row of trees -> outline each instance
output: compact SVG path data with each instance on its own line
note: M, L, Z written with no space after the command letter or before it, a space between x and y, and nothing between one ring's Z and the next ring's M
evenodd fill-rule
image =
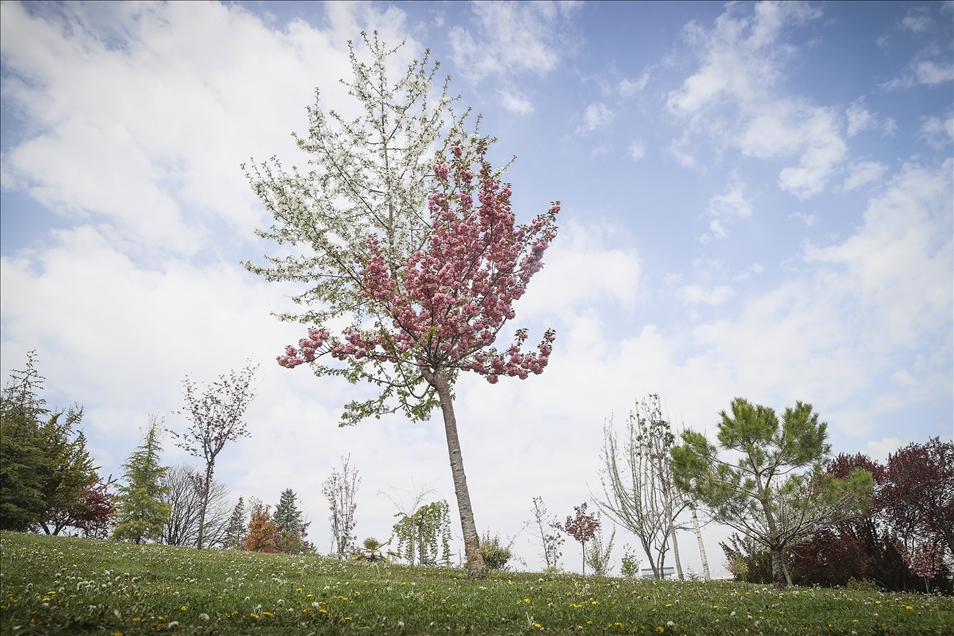
M934 439L925 444L913 444L891 455L885 467L861 455L832 458L826 426L808 403L798 402L778 417L773 409L736 398L728 411L721 412L715 445L699 432L683 430L678 440L662 413L659 397L651 394L629 416L622 445L611 423L605 428L602 479L605 498L597 502L603 513L638 537L656 579L664 577L666 553L672 548L678 578L683 578L675 531L690 529L677 521L688 510L697 538L707 580L708 571L697 507L704 513L705 520L733 528L737 534L723 547L732 571L740 578L770 582L780 587L797 583L832 585L870 577L885 589L908 589L918 580L950 587L944 555L954 558L954 443ZM552 566L555 542L547 535L536 499L535 511L547 565ZM633 570L633 555L627 552L628 570Z

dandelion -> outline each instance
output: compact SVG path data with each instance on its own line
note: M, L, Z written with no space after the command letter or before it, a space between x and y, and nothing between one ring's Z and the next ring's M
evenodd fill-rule
M184 605L180 607L181 612L182 611L185 611L189 608L185 605Z
M665 632L665 628L662 626L657 626L655 630L657 633L661 633Z
M210 620L209 614L203 613L199 615L199 619L203 621L207 621Z

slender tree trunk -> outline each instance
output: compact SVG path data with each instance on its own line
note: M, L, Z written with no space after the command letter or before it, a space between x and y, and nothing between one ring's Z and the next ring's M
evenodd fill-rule
M213 469L213 465L207 465L207 468L204 482L202 485L202 498L200 512L197 543L197 549L202 549L204 536L204 527L206 514L209 498L210 485L212 477Z
M669 534L672 539L675 565L677 576L679 580L684 580L679 551L676 533L676 528L674 523L673 506L673 502L671 494L671 481L666 486L665 503L665 507L669 529Z
M701 532L701 528L698 519L695 506L691 504L690 505L691 514L698 542L700 554L702 562L705 582L709 582L711 578L704 545Z
M487 579L488 570L480 552L479 537L474 519L461 453L455 414L449 385L445 374L442 370L432 374L428 373L425 377L436 388L440 401L443 415L450 462L459 511L468 569L468 578L473 579Z

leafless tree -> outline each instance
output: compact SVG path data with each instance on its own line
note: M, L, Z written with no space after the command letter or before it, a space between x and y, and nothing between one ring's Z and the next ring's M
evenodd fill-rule
M355 516L356 505L354 499L361 480L356 469L349 466L350 455L341 457L342 465L342 470L333 469L332 473L322 486L322 491L329 502L331 514L329 518L331 526L332 536L331 553L341 559L348 558L354 546L355 538L353 531L356 525Z
M555 570L559 568L559 560L563 553L559 549L565 540L563 534L556 527L559 520L556 516L550 516L542 497L534 497L532 511L534 518L532 523L535 527L534 538L539 540L539 544L543 551L544 559L548 570Z
M687 504L674 485L669 450L676 442L668 422L663 419L659 396L651 395L636 406L627 419L625 443L621 448L611 422L604 429L603 468L601 478L606 501L597 501L601 510L616 522L632 532L638 537L656 578L663 578L665 556L671 547L676 550L675 535L677 528L675 521ZM681 565L676 551L676 564L682 579Z
M172 505L172 512L165 526L162 539L165 544L177 546L194 546L198 545L199 523L204 494L204 477L194 466L180 465L169 469L162 478L162 483L170 489L163 497L163 501ZM205 545L211 547L225 547L226 540L225 536L232 509L228 500L229 491L225 484L214 479L211 483L205 524L204 541Z
M200 549L204 546L205 525L215 464L218 455L228 443L249 435L242 418L247 407L254 398L251 382L257 368L249 363L239 372L231 370L227 378L224 374L201 394L193 381L188 376L183 382L185 389L185 409L178 412L192 423L184 434L169 430L177 440L177 445L205 462L204 475L201 479L202 501L199 513L199 523L196 547Z

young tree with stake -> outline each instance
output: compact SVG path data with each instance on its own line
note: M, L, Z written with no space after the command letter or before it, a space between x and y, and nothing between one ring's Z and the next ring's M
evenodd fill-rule
M316 285L296 301L322 303L322 308L293 318L314 325L296 347L289 346L278 362L289 369L308 362L317 375L340 375L353 383L366 380L381 389L377 398L346 404L341 425L355 424L366 417L401 411L413 420L424 420L439 406L443 417L470 577L486 578L461 453L451 390L460 371L473 371L494 383L502 376L526 377L544 371L555 335L549 329L535 352L520 351L528 332L517 330L514 344L503 352L492 348L498 334L514 313L512 303L521 297L531 276L542 267L542 255L556 234L557 203L526 226L517 226L510 205L510 188L485 158L491 140L464 133L458 121L451 127L448 145L428 156L439 134L442 113L449 112L446 94L432 111L426 104L427 87L433 74L415 61L403 79L393 86L387 82L384 61L389 53L375 40L367 42L375 60L371 68L359 62L351 50L355 81L350 87L369 113L361 121L341 125L341 132L331 132L320 109L312 109L312 136L301 147L317 154L320 168L307 177L276 174L267 166L253 176L253 185L279 224L264 235L280 241L307 244L315 255L271 260L272 269L249 267L274 280L296 280ZM349 315L353 322L339 338L320 325L330 317ZM328 354L342 366L325 366L317 360Z
M181 434L170 430L171 434L179 440L176 445L206 462L201 485L202 500L199 512L198 533L196 547L202 549L205 530L205 525L215 465L218 456L227 444L248 436L246 425L242 420L245 411L254 397L251 382L257 367L249 363L239 372L231 371L228 377L223 375L200 395L196 386L188 376L184 381L186 409L179 412L192 422L187 431Z

